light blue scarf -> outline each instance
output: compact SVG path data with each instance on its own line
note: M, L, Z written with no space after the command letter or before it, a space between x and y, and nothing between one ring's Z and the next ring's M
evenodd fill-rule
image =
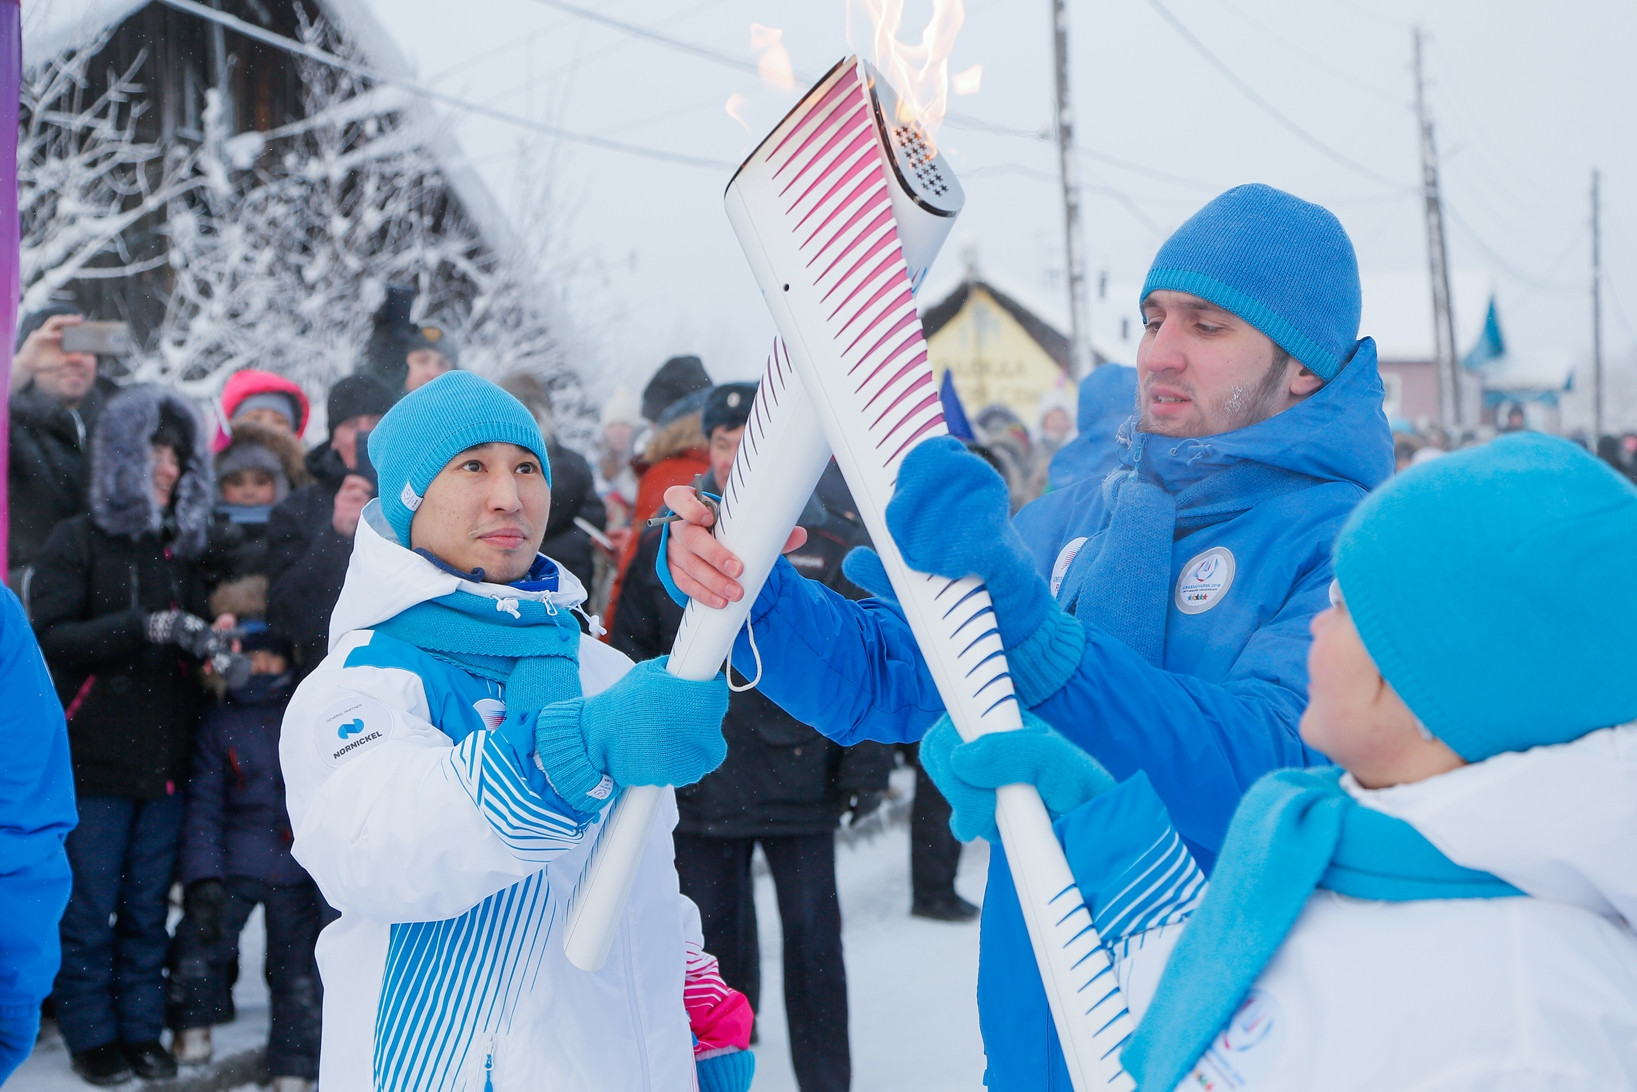
M1154 666L1162 666L1170 599L1173 543L1179 538L1233 518L1277 496L1317 483L1311 476L1248 461L1211 474L1173 494L1135 468L1107 478L1102 491L1110 517L1096 550L1082 549L1065 575L1057 597L1064 609L1122 641Z
M1492 875L1454 864L1408 823L1360 805L1340 786L1340 768L1277 771L1260 779L1245 796L1233 818L1204 901L1189 922L1165 968L1152 1003L1122 1054L1123 1066L1137 1078L1140 1092L1172 1092L1211 1044L1282 943L1315 889L1322 888L1357 898L1388 901L1519 896L1522 892Z
M504 684L509 713L536 713L548 704L582 696L578 661L580 630L571 610L522 596L497 598L460 590L416 605L373 628L457 664L476 675Z

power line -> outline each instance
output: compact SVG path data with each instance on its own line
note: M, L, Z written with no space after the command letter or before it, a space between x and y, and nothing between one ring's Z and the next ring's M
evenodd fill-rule
M1301 57L1311 64L1372 94L1385 98L1397 97L1398 92L1392 92L1371 83L1339 67L1323 56L1316 54L1305 46L1286 37L1263 23L1231 0L1217 0L1218 4L1237 15L1244 21L1295 55Z
M570 142L635 156L713 170L731 170L735 165L730 162L668 151L565 129L425 87L411 80L372 69L310 45L267 30L190 0L158 0L169 7L222 26L244 36L381 84L394 86L431 101Z
M1397 189L1412 189L1401 181L1390 178L1335 149L1308 131L1282 112L1240 77L1196 36L1159 0L1147 0L1150 4L1180 36L1214 68L1265 113L1306 144L1333 161L1362 176Z
M1495 251L1453 207L1446 204L1444 212L1485 255L1493 263L1504 273L1523 284L1541 291L1554 292L1578 292L1582 287L1578 284L1547 281L1525 272ZM1561 264L1564 257L1560 256L1551 268ZM1577 239L1572 248L1577 248L1580 244Z

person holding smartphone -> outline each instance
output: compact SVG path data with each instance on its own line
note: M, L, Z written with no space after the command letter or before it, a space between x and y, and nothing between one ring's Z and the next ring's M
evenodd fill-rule
M53 304L26 317L19 326L9 388L10 425L8 487L9 520L8 561L12 587L24 590L24 577L50 530L60 521L89 512L88 469L90 438L105 403L117 389L111 381L97 376L98 358L94 352L72 351L62 343L65 332L85 324L85 316L69 304Z

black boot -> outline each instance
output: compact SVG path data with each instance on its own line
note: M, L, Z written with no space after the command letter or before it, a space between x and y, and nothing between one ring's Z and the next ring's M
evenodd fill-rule
M119 1043L108 1043L100 1046L72 1053L71 1060L73 1071L89 1084L102 1086L119 1084L132 1078L132 1069L124 1051Z
M969 922L978 916L980 908L951 892L938 897L914 900L911 912L912 916L947 922Z
M177 1064L175 1058L156 1039L144 1042L123 1044L124 1053L136 1075L144 1079L168 1079L177 1076Z

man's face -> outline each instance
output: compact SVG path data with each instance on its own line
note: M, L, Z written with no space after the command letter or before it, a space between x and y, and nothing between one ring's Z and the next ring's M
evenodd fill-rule
M1280 351L1269 338L1238 317L1193 295L1159 289L1143 300L1144 333L1137 352L1139 428L1143 431L1177 438L1215 435L1256 424L1305 398L1323 385L1319 377Z
M1061 439L1070 433L1072 426L1072 422L1067 412L1060 407L1053 407L1042 417L1041 430L1046 437L1053 439Z
M357 445L359 435L373 430L381 419L379 415L359 415L347 419L332 428L331 446L337 453L348 470L354 470L358 468Z
M34 376L34 386L43 394L71 408L76 407L89 392L96 378L97 356L89 353L64 353L55 341L42 347L42 364Z
M452 364L449 358L442 353L432 349L419 348L409 352L406 357L408 368L405 384L405 393L411 392L451 370Z
M271 505L275 500L276 488L273 476L267 471L256 467L237 471L220 479L219 484L222 502L229 505L255 507Z
M736 456L745 431L744 425L734 429L719 427L713 430L710 440L709 457L713 478L719 487L724 487Z
M512 583L528 573L543 539L550 503L550 491L538 457L527 449L507 443L488 443L465 450L451 460L430 484L411 525L411 546L429 551L450 566L467 571L481 567L490 582Z

